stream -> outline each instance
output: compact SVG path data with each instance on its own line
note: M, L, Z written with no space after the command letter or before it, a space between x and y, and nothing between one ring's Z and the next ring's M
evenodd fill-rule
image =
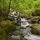
M24 18L21 18L21 24L20 22L21 25L17 27L16 26L16 31L14 31L8 34L8 39L11 40L40 40L40 36L32 34L31 31L31 27L32 25L30 21L32 20L28 20Z

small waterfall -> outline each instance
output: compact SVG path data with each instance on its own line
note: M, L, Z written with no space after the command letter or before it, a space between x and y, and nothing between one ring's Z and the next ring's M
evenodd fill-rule
M10 36L12 37L9 37L9 39L12 38L11 40L13 39L16 40L22 40L20 39L25 40L25 35L28 35L29 31L30 33L31 28L30 27L30 23L28 23L28 22L25 18L21 18L21 25L17 27L16 26L16 31L15 31L11 34L14 34Z
M20 26L16 27L16 31L14 31L11 33L9 33L8 39L11 40L40 40L40 36L34 35L30 32L31 28L29 28L33 25L29 22L31 21L24 18L21 18L21 22L20 23L19 22ZM15 17L15 19L16 23L17 21ZM14 16L16 17L18 16ZM13 13L13 15L14 15L14 14Z

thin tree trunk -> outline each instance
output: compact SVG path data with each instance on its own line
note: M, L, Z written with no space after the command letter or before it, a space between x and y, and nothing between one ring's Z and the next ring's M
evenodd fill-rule
M9 5L9 9L8 14L10 12L11 2L11 0L10 0Z

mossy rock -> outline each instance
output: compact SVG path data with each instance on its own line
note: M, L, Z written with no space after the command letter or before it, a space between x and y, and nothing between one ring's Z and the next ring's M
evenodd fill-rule
M40 35L40 24L36 24L38 23L34 24L33 23L31 32L34 34Z

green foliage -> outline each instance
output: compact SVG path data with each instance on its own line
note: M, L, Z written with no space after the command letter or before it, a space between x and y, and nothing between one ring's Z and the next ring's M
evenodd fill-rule
M7 16L9 9L9 0L0 0L0 6L1 4L0 9L0 15L5 16Z
M4 28L3 30L0 26L0 40L8 40L7 36L8 36L4 30Z
M1 21L0 23L0 27L6 31L7 33L11 32L11 31L16 29L16 27L15 22L8 20L4 21Z
M0 8L8 8L9 6L9 1L11 0L0 0L0 6L1 4Z
M14 10L21 12L21 14L26 15L31 13L35 11L35 9L40 9L40 0L12 0L11 3L11 8Z
M12 31L16 30L16 26L14 21L6 20L2 20L0 23L0 40L8 40L8 33Z
M5 13L8 12L9 8L9 3L12 4L11 5L10 9L11 8L14 10L21 12L21 14L24 14L22 15L26 14L25 15L30 14L36 10L34 9L40 9L40 0L11 0L11 1L11 3L10 2L10 1L10 0L0 0L0 6L1 4L0 8L1 10L0 11L4 9L4 11ZM7 14L5 14L5 15L6 15Z
M32 16L40 16L40 9L36 9L32 14L34 15Z

